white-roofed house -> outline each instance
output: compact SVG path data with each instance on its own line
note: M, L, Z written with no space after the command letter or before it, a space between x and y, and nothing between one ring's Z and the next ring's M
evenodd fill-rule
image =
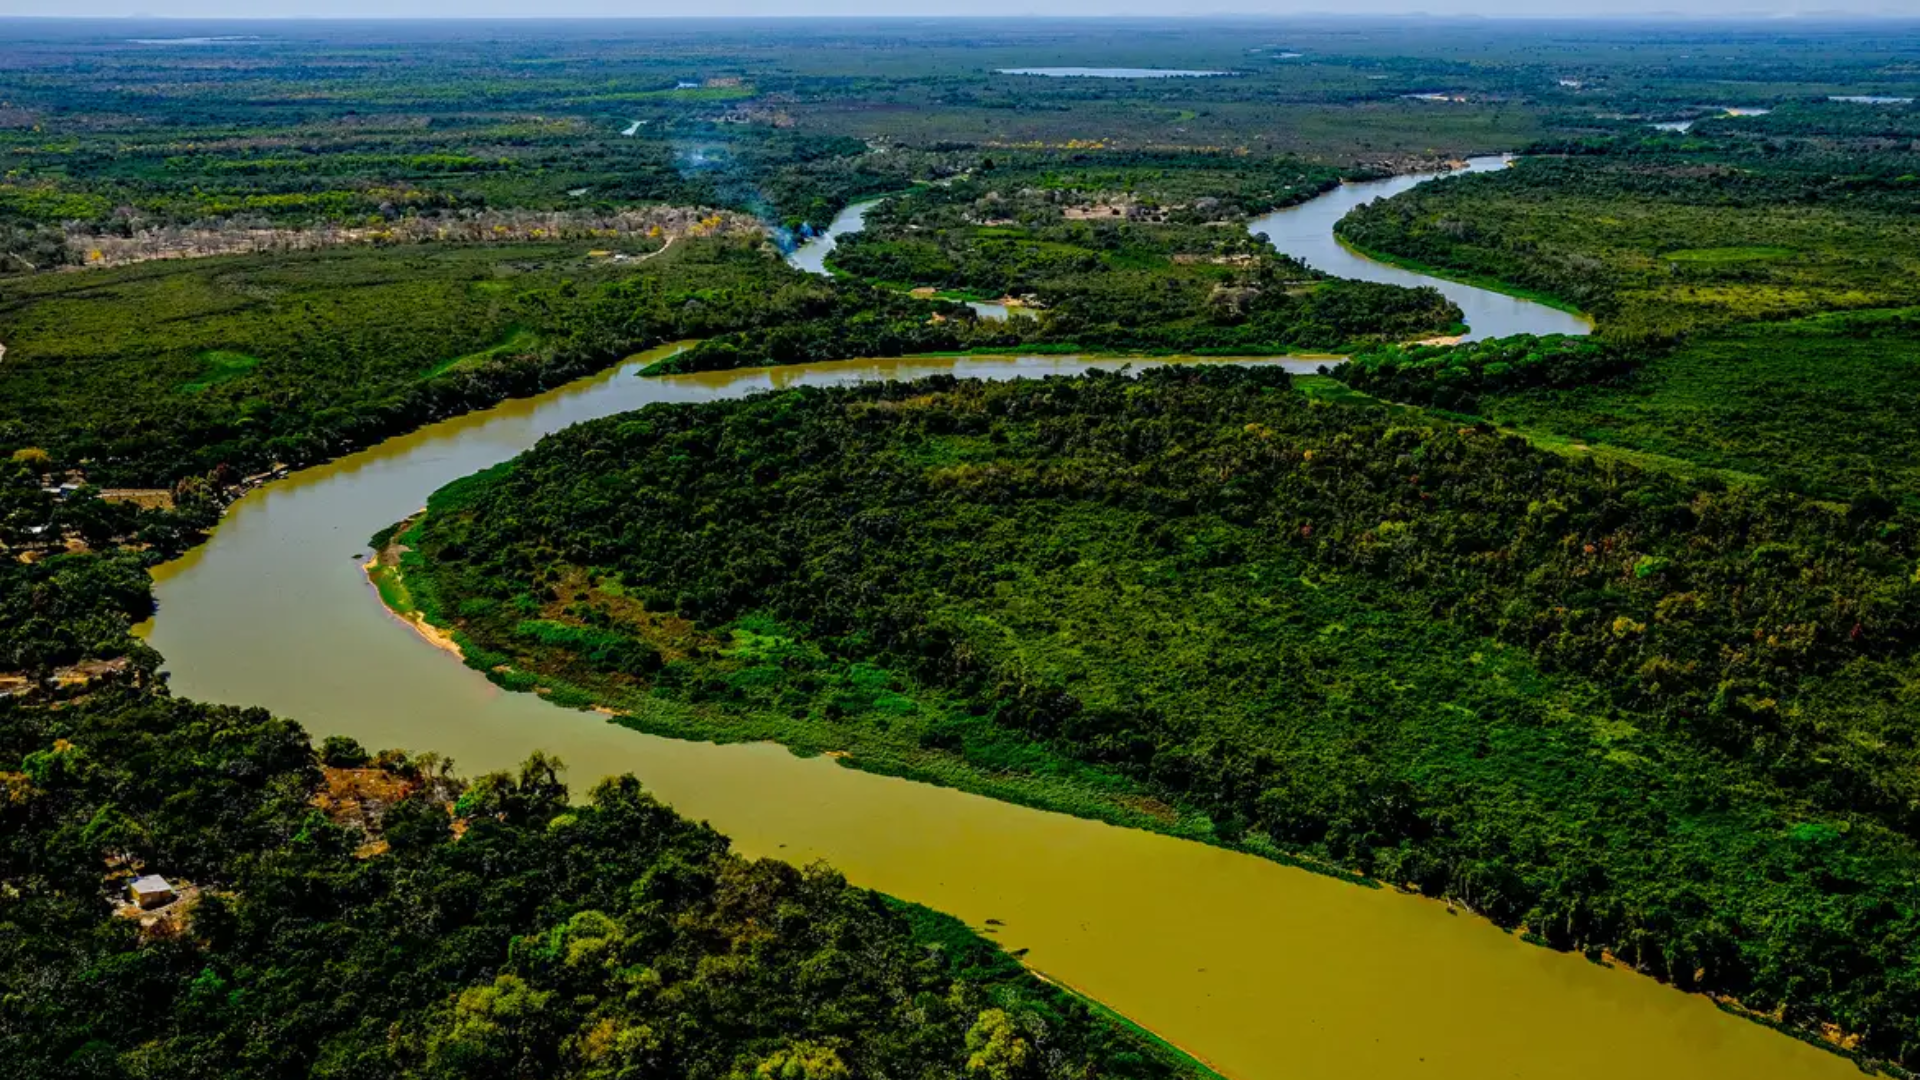
M136 878L130 883L129 888L132 899L141 909L151 909L163 906L174 901L178 897L172 885L162 875L150 874Z

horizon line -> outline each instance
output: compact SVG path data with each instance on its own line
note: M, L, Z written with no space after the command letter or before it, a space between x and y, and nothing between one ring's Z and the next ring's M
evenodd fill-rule
M1702 23L1776 25L1785 22L1920 22L1920 12L1831 10L1808 12L1697 14L1680 11L1579 15L1478 13L1437 13L1423 10L1358 12L1316 10L1286 13L1224 10L1189 14L1150 14L1119 12L1021 16L1025 22L1146 21L1163 22L1329 20L1343 21L1400 20L1530 23ZM216 15L130 14L0 14L0 22L146 22L261 23L391 23L584 22L897 21L1002 22L1009 16L1002 14L876 12L815 14L580 14L506 13L489 15L381 14Z

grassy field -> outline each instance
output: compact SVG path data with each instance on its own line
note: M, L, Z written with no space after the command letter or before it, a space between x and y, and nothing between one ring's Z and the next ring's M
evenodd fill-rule
M193 475L258 472L272 462L306 464L422 422L587 373L645 346L779 318L782 287L822 288L781 263L759 236L732 239L688 239L643 264L596 257L590 243L428 244L156 261L111 268L0 279L0 339L8 346L0 395L0 448L38 447L104 486L164 486Z
M262 362L259 357L229 350L213 349L199 354L205 368L198 377L181 384L179 388L182 393L197 393L248 374Z
M259 256L147 263L125 268L0 281L0 331L8 345L7 378L0 392L0 441L42 445L67 461L91 458L103 464L103 477L145 482L211 469L227 459L244 466L234 443L295 417L378 398L400 385L430 378L503 341L523 313L514 300L517 291L567 275L593 275L581 250L556 245L515 248L421 248L402 250L340 250L283 257ZM519 286L512 293L491 289L496 282Z
M1516 169L1434 183L1349 217L1340 227L1346 239L1395 261L1483 284L1490 279L1573 302L1594 314L1601 339L1640 368L1590 382L1492 390L1463 403L1444 387L1411 397L1521 430L1549 444L1611 448L1752 477L1827 498L1920 499L1920 335L1920 232L1914 225L1920 192L1905 178L1902 153L1862 156L1831 113L1816 111L1776 134L1759 135L1724 125L1689 148L1642 149L1623 138L1596 156L1524 161Z
M1523 160L1516 168L1429 184L1351 216L1340 226L1343 238L1367 250L1478 281L1496 280L1556 298L1592 313L1612 335L1669 336L1698 328L1797 318L1834 310L1903 307L1920 303L1920 229L1897 182L1882 195L1869 184L1856 193L1824 190L1840 183L1809 165L1767 172L1759 161L1705 154L1644 158L1633 156Z
M1480 411L1498 423L1552 432L1583 443L1637 449L1705 466L1771 478L1791 487L1845 500L1869 490L1907 501L1920 501L1920 309L1833 314L1704 334L1651 361L1635 380L1623 384L1501 395L1488 400Z
M430 379L452 372L477 368L489 361L508 355L530 351L538 342L537 336L531 331L523 327L511 327L506 337L500 342L485 349L439 362L423 372L422 378Z

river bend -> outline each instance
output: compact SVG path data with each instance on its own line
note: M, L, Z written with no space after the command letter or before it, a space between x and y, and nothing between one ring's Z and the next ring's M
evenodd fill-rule
M716 745L646 736L530 695L506 693L411 633L385 612L359 570L369 535L417 509L438 486L515 455L559 427L652 403L709 401L774 388L951 373L982 378L1037 376L1119 366L1124 361L1025 357L866 361L642 379L639 359L545 395L444 422L255 490L236 503L208 543L155 572L160 609L149 639L167 658L175 692L208 701L261 705L302 722L317 737L340 732L369 746L440 750L468 773L511 767L536 747L564 758L577 789L606 774L629 771L686 815L711 821L749 855L830 861L855 882L958 915L978 927L1000 919L999 938L1049 975L1079 987L1240 1080L1338 1076L1512 1077L1790 1080L1855 1076L1852 1065L1640 976L1532 946L1429 900L1339 882L1247 855L859 771L769 745ZM1353 202L1422 182L1403 178L1348 187L1254 223L1287 250L1330 272L1405 275L1363 261L1331 242L1331 225ZM1442 282L1483 334L1568 327L1539 306Z

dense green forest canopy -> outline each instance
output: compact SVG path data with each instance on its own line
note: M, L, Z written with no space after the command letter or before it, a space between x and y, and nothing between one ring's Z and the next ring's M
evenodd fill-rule
M1673 185L1666 204L1801 187L1805 207L1744 248L1822 252L1816 274L1775 256L1729 257L1712 213L1688 223L1684 259L1618 265L1555 253L1552 274L1496 258L1478 269L1560 292L1633 329L1614 301L1632 277L1775 274L1771 289L1665 288L1650 333L1735 310L1779 315L1895 301L1911 274L1860 270L1862 230L1905 230L1902 177L1913 174L1901 110L1823 101L1828 94L1910 92L1905 40L1842 27L1717 32L1715 48L1643 28L1575 24L1505 28L1354 21L1091 24L1040 20L1016 25L958 22L913 31L802 21L776 31L690 22L557 25L503 35L488 26L218 25L38 21L14 24L0 57L12 77L0 114L0 340L9 348L0 394L0 450L42 448L101 483L154 485L318 460L426 420L557 383L668 337L717 337L669 371L933 350L1059 348L1218 353L1336 350L1442 333L1455 316L1436 296L1318 280L1224 225L1351 177L1531 142L1577 149L1644 138L1654 117L1708 115L1686 136L1653 135L1651 146L1711 144L1726 176L1747 175L1728 155L1766 156L1759 180L1694 175L1691 164L1657 168L1632 191ZM848 242L840 266L866 283L934 287L959 295L1035 294L1052 314L999 326L841 282L825 295L759 253L674 250L639 269L633 261L692 231L649 214L664 206L724 209L723 233L767 228L782 243L858 198L907 191L874 211L875 235ZM1057 79L999 74L1041 58L1056 64L1177 66L1233 72L1214 79ZM671 299L709 288L695 312L594 302L629 276L658 281ZM180 266L135 265L75 279L47 268L223 252L254 253ZM1771 116L1711 120L1715 104L1775 106ZM1521 225L1485 215L1472 226L1517 239ZM756 290L777 297L769 308L735 302Z
M831 267L860 278L981 298L1024 297L1044 311L1026 336L1105 348L1258 353L1298 350L1338 351L1359 343L1403 340L1445 329L1458 311L1436 293L1326 279L1247 232L1246 221L1255 214L1303 201L1338 183L1340 172L1294 159L1187 153L1140 154L1102 153L1041 158L986 158L966 174L885 201L869 212L864 227L833 252Z
M1683 144L1625 139L1600 145L1600 153L1525 158L1510 169L1455 177L1361 208L1339 225L1340 235L1360 247L1531 288L1568 300L1597 317L1604 333L1617 338L1671 338L1692 330L1760 320L1774 321L1839 309L1902 307L1920 302L1920 230L1913 211L1920 205L1920 154L1892 153L1866 158L1812 151L1749 150L1744 141L1695 149Z
M942 154L939 167L968 169L887 201L876 214L921 213L944 197L982 199L1031 179L1091 200L1105 184L1126 184L1141 198L1185 201L1182 220L1222 216L1220 223L1169 225L1059 220L997 245L971 291L1033 287L1050 307L1044 317L986 321L958 303L910 298L900 280L820 279L788 267L755 219L659 211L660 226L609 236L542 218L479 226L403 240L209 258L155 259L105 269L0 277L0 332L7 346L0 390L0 450L39 449L103 485L162 485L208 475L221 485L277 464L305 465L476 406L552 387L666 340L711 339L657 370L685 371L948 350L1085 349L1246 353L1329 350L1443 333L1459 320L1457 308L1433 291L1324 280L1247 236L1240 222L1254 208L1306 198L1341 174L1296 160L1118 153ZM1005 184L968 181L967 170L1012 177Z
M1354 365L1343 377L1371 393L1488 418L1562 442L1609 445L1776 482L1797 490L1849 501L1864 494L1911 501L1920 488L1920 230L1920 157L1912 149L1920 112L1910 105L1809 102L1784 105L1767 115L1704 120L1685 134L1637 134L1545 147L1568 155L1529 157L1506 171L1448 179L1363 208L1340 224L1341 236L1365 248L1472 278L1496 279L1563 297L1594 313L1610 363L1543 382L1514 369L1493 380L1462 375L1471 362L1432 355L1412 366L1393 356Z
M44 490L48 475L35 454L0 461L0 546L8 555L0 561L0 689L8 692L57 679L61 671L91 661L130 666L142 681L156 668L159 659L130 635L131 626L153 613L149 567L192 547L218 518L218 503L205 482L186 482L173 493L172 506L147 508L95 497L95 489L82 488L65 498Z
M677 733L854 747L855 760L921 776L1022 773L1059 787L1061 805L1155 797L1208 814L1218 840L1324 860L1464 902L1560 946L1609 951L1659 976L1863 1035L1870 1053L1907 1059L1920 1006L1913 965L1916 773L1910 714L1920 616L1913 518L1876 499L1841 505L1533 448L1523 440L1386 408L1332 406L1301 394L1272 369L1177 367L1124 376L982 385L943 379L647 410L569 428L508 465L445 489L407 535L406 583L425 611L458 630L470 663L507 685L620 708L652 727L662 697L705 711Z
M581 243L336 249L287 255L156 261L112 269L35 276L0 285L0 316L8 346L0 388L0 448L44 451L57 466L81 467L100 485L170 485L181 479L211 475L222 483L273 465L313 463L436 419L562 384L660 343L753 327L862 320L894 354L920 346L935 308L889 290L826 281L788 268L759 234L684 240L642 262L614 262ZM929 338L930 347L953 347L951 333Z
M606 779L572 802L555 761L536 754L518 771L462 780L434 755L368 754L349 740L331 737L316 751L300 727L255 709L202 705L110 682L53 705L0 700L0 973L0 1045L11 1077L79 1079L157 1075L500 1078L617 1076L835 1078L960 1075L992 1079L1105 1076L1158 1080L1199 1073L1191 1062L1026 973L1016 961L951 919L850 886L829 868L742 859L710 828L680 819L628 777ZM125 902L134 873L163 874L180 900L149 914Z
M1246 221L1257 212L1300 202L1363 170L1338 170L1291 158L1187 152L1026 150L975 154L962 172L912 187L867 208L862 231L842 237L827 262L838 277L931 299L1009 301L1008 318L979 318L953 307L903 339L901 325L835 317L774 324L714 338L651 369L657 374L952 349L983 351L1026 349L1243 355L1341 351L1445 333L1459 326L1460 310L1435 291L1331 279L1275 252L1269 243L1247 232Z
M0 115L0 229L13 253L39 266L58 256L60 229L112 233L154 224L352 222L508 208L571 210L645 202L726 206L817 225L848 199L924 174L952 147L1169 147L1305 154L1341 166L1506 150L1540 137L1607 130L1725 105L1770 105L1846 93L1915 94L1909 39L1871 27L1715 28L1706 36L1627 24L1482 24L1359 20L1071 21L1037 19L900 26L842 21L784 21L779 27L680 20L490 25L287 24L10 20L0 58L10 76ZM1178 67L1232 72L1214 79L1054 79L998 73L1034 65ZM893 156L863 154L870 142L888 146Z
M1841 1033L1868 1059L1920 1061L1917 643L1920 639L1918 111L1832 96L1920 97L1920 49L1902 24L1673 27L1351 19L915 24L826 21L391 25L0 21L0 972L0 1053L22 1075L903 1077L1175 1077L1192 1064L1045 985L951 921L850 888L829 870L744 860L622 778L572 802L550 759L466 783L440 759L324 742L260 711L177 701L130 627L154 609L147 567L194 544L243 475L318 461L426 422L587 374L662 341L707 338L662 372L935 350L1099 349L1216 354L1366 347L1310 395L1275 371L1199 369L984 387L941 380L652 410L564 431L513 464L446 489L399 537L399 595L452 629L489 678L667 734L851 750L854 763L1171 831L1443 895L1543 941L1729 997L1803 1035ZM1349 179L1530 146L1519 168L1445 181L1355 214L1343 231L1367 250L1565 299L1599 317L1598 337L1408 346L1460 317L1437 293L1327 280L1248 237L1245 219ZM822 278L786 267L779 250L856 199L888 194ZM1063 79L1001 72L1035 65L1181 67L1226 72L1204 79ZM188 900L155 916L112 910L134 871L166 873ZM1031 294L1044 316L984 321L958 301Z
M1274 253L1270 246L1247 234L1243 223L1252 215L1307 199L1339 182L1339 171L1288 159L1242 159L1224 155L1167 154L1134 156L1084 153L1052 158L985 158L965 175L884 201L868 212L862 232L847 237L829 259L835 269L869 279L961 291L983 297L1035 293L1052 307L1079 291L1098 292L1109 277L1179 270L1168 292L1199 292L1202 301L1179 298L1196 309L1217 284L1222 297L1263 277L1269 282L1311 281L1316 275Z
M1480 349L1432 350L1426 358L1391 351L1364 355L1338 373L1352 387L1396 401L1422 403L1516 427L1541 441L1584 450L1596 446L1718 471L1730 479L1776 483L1788 489L1836 499L1881 498L1913 503L1920 490L1920 448L1914 424L1920 421L1920 308L1830 313L1781 323L1750 324L1699 335L1665 351L1595 345L1569 358L1510 339Z
M1469 411L1487 396L1533 387L1585 387L1607 384L1634 371L1641 351L1585 336L1523 334L1463 343L1380 347L1355 355L1333 369L1335 376L1350 387L1395 402L1415 401L1454 411Z

